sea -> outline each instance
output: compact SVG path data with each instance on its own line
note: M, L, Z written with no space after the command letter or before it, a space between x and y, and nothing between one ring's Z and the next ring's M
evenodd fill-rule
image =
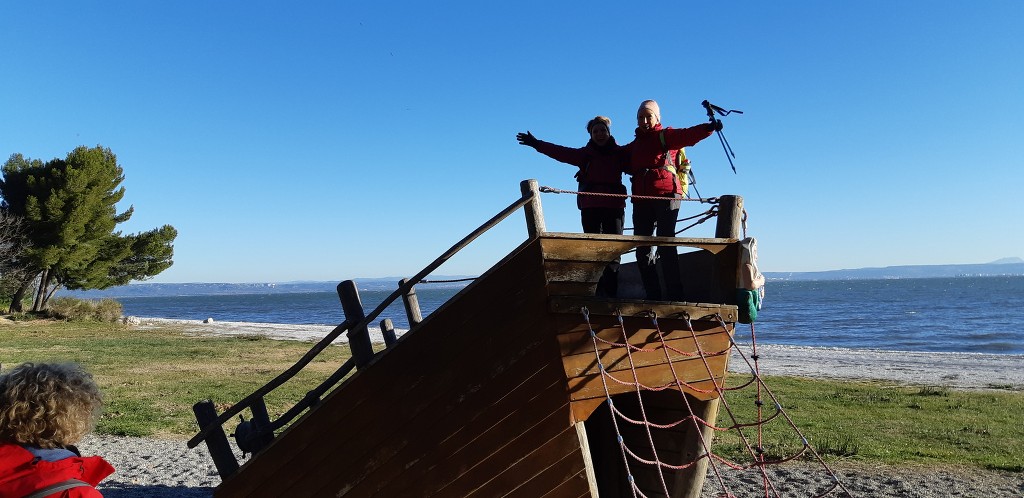
M752 334L759 343L787 345L927 352L964 352L998 354L1024 354L1024 276L990 276L980 277L876 279L872 280L767 281L765 300L753 326L737 326L737 340L749 341ZM144 297L119 297L126 316L175 319L313 325L337 325L345 319L337 294L333 292L298 292L294 293L259 293L228 295L195 295ZM419 285L416 290L422 314L427 316L460 291L460 287L434 288ZM391 319L399 332L409 329L400 298L379 317ZM392 290L360 290L363 307L369 314Z

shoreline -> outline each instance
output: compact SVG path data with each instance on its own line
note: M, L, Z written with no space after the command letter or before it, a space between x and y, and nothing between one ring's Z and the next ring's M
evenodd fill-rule
M858 381L890 381L913 385L934 386L958 389L977 389L1024 390L1024 355L1014 354L923 352L766 344L757 344L758 370L763 375L789 376ZM142 329L171 326L181 328L184 332L198 335L233 336L261 335L271 339L284 340L317 341L333 330L334 326L278 324L246 322L205 322L198 320L185 320L139 317L139 324L132 326ZM750 371L746 361L735 350L730 360L729 372L746 373ZM371 342L378 344L384 343L380 328L369 327ZM747 359L751 357L749 344L739 344ZM333 344L347 344L347 337L342 333ZM406 330L398 329L400 336Z

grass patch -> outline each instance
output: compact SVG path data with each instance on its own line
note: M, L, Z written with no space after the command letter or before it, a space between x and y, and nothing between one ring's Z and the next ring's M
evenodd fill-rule
M821 455L861 461L895 464L966 464L1001 470L1020 468L1020 455L1024 453L1024 424L1019 423L1019 414L1024 412L1024 394L1015 392L983 391L961 391L944 388L898 386L881 382L846 382L786 377L766 377L765 382L811 445ZM778 417L764 426L763 438L766 455L777 458L792 455L800 450L802 442L783 417ZM753 389L729 393L727 401L740 422L757 419ZM743 458L739 437L733 432L719 436L719 451L725 450L730 457ZM775 413L774 402L765 394L764 418ZM728 425L730 419L723 405L718 425ZM757 441L756 429L745 429L748 440ZM735 378L729 384L739 385L741 378Z
M212 399L221 411L252 392L292 365L311 347L311 343L296 341L256 340L251 337L197 337L188 335L172 327L140 330L109 323L48 321L37 320L29 322L6 322L0 326L0 361L6 370L22 362L77 362L92 373L104 393L105 410L96 430L104 434L143 436L190 436L198 431L191 406L201 399ZM279 416L301 399L305 393L335 371L350 355L347 347L329 347L299 374L267 397L268 409L272 417ZM226 426L230 433L234 424Z
M25 361L75 361L92 371L105 395L106 409L97 429L100 434L189 437L198 430L191 409L194 402L211 398L221 412L292 365L312 346L308 342L267 340L252 336L230 337L194 337L172 326L143 330L106 323L49 321L7 322L0 323L0 360L6 369ZM890 464L967 465L1000 470L1023 472L1020 455L1024 454L1024 425L1019 422L1024 410L1024 393L1009 391L961 391L943 388L901 386L878 382L846 382L786 377L766 377L766 383L815 450L826 458ZM277 418L350 357L348 347L329 347L298 376L267 397L270 416ZM803 443L781 415L764 425L760 438L755 428L744 429L744 435L754 444L760 441L769 459L788 456L800 450ZM755 388L729 392L726 403L740 423L756 419ZM747 461L746 451L735 431L716 434L715 451L733 459ZM728 410L723 403L717 425L732 425ZM766 417L776 412L772 399L765 394L763 410ZM731 375L729 385L741 385L744 376ZM233 423L225 427L229 433L235 428Z

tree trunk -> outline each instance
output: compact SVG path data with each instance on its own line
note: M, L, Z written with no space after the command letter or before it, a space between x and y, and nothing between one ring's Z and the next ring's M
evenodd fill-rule
M46 292L42 306L44 310L48 305L49 301L55 293L61 286L61 282L57 282Z
M24 280L21 285L12 297L11 304L10 303L9 313L24 312L23 301L25 296L29 289L31 284L34 280L35 276Z
M33 312L40 312L42 309L43 299L48 284L49 276L49 269L45 268L40 275L39 284L32 309Z

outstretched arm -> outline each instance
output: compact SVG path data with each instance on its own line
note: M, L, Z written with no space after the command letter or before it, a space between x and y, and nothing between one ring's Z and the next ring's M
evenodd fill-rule
M517 134L517 140L520 144L532 147L539 152L557 161L581 167L586 163L586 155L583 148L572 148L550 143L537 139L529 132Z
M704 123L687 128L679 129L669 129L663 130L667 147L671 150L676 150L685 147L693 146L700 141L710 136L714 131L722 129L721 121L715 119L715 123Z

